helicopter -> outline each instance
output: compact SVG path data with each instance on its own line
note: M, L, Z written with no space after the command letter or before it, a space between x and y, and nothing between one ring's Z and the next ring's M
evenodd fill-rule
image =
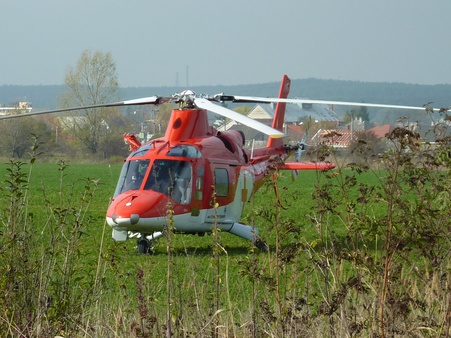
M301 154L306 144L303 140L296 145L285 145L283 128L286 103L311 103L361 106L363 103L299 99L288 99L291 81L285 74L282 78L278 98L235 96L219 94L212 97L197 95L189 89L169 97L154 96L119 102L2 116L1 119L92 108L138 105L159 105L168 102L178 105L171 113L165 135L142 144L134 135L128 134L123 135L130 147L131 153L125 160L111 201L106 213L106 221L112 229L113 241L121 242L137 237L137 253L149 253L155 240L164 236L169 222L175 233L204 235L216 228L251 241L257 247L266 250L268 246L259 239L257 227L240 222L244 208L259 188L279 170L289 170L296 172L303 170L331 170L336 166L329 162L304 162L297 160L286 162L292 154ZM220 131L209 124L207 110L257 130L269 136L266 147L246 149L244 134L237 130ZM225 102L244 103L277 103L271 127L217 104ZM364 104L365 106L412 109L426 109L423 107L399 106L379 104Z
M180 233L202 235L211 231L216 226L222 231L250 240L258 247L265 249L267 245L258 239L258 228L239 222L246 204L250 201L251 197L276 170L328 170L335 166L330 163L317 163L309 162L285 163L285 159L289 157L298 147L283 145L283 126L286 103L279 103L276 108L272 128L214 103L234 100L219 94L213 98L196 97L194 92L187 90L176 96L174 100L180 107L173 110L164 137L142 144L132 135L124 135L132 150L123 167L115 193L107 212L107 221L113 230L113 240L124 241L138 232L137 248L139 253L147 252L155 240L164 235L165 225L168 221L168 212L170 208L174 231ZM208 124L207 111L211 111L256 129L269 136L267 147L250 150L244 147L245 141L244 134L238 130L219 131ZM291 81L288 76L283 76L278 98L288 98Z

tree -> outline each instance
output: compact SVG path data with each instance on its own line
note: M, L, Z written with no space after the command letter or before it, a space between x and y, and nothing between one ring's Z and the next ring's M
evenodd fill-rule
M367 131L358 134L357 138L353 140L347 150L347 151L351 157L353 162L364 161L365 163L369 163L371 159L378 159L379 154L383 153L386 150L384 141L378 138L372 131Z
M157 110L155 121L158 132L155 134L159 134L164 133L168 125L169 120L172 112L173 106L169 103L165 103L161 105L160 104L158 111Z
M105 159L113 156L117 156L126 157L129 152L129 147L124 141L122 137L126 130L131 124L128 118L117 110L113 110L106 116L104 121L105 127L103 131L99 140L98 147L98 155Z
M343 120L345 123L349 123L353 120L360 118L364 121L369 121L369 113L367 107L363 106L360 106L358 110L354 108L349 111L347 111L343 118Z
M22 158L30 148L32 144L31 138L33 134L40 138L41 142L47 142L50 138L50 134L51 132L45 123L38 119L30 117L24 117L20 118L2 121L0 125L0 153L5 156L13 158ZM25 111L18 109L11 114L20 114Z
M60 105L62 108L93 105L117 101L118 89L119 89L115 63L110 53L103 53L99 51L93 53L87 50L82 53L75 68L70 68L67 73L65 79L66 92L60 98ZM90 153L97 154L102 138L111 131L107 120L112 120L107 117L110 115L120 116L117 114L111 114L116 108L99 108L95 109L88 109L77 111L66 118L62 119L65 128L71 131Z

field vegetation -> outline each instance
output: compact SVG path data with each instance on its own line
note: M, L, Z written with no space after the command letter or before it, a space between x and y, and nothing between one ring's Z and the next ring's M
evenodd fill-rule
M344 159L329 149L314 149L305 156L315 159L327 158L337 163L337 168L328 172L302 172L294 183L289 173L277 173L254 197L245 211L243 221L258 226L263 240L270 246L268 252L259 251L242 239L215 230L204 237L179 235L172 232L170 209L166 236L159 240L152 255L137 255L136 242L114 243L104 219L106 210L120 171L120 164L39 163L40 143L36 139L27 161L6 161L1 164L0 255L0 337L365 337L449 337L451 333L451 210L450 206L451 180L450 140L443 129L434 130L437 142L432 144L421 143L418 134L400 126L389 135L390 150L378 155L369 150L375 147L363 140L354 146L352 156Z

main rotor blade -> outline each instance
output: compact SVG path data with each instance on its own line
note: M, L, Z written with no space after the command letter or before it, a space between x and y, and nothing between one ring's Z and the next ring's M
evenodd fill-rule
M97 108L114 107L134 105L155 104L159 104L159 100L160 98L156 96L148 97L137 99L129 100L118 102L104 104L100 104L76 107L55 109L51 110L42 111L11 115L0 116L0 120L5 119L9 119L37 115L46 114L50 114L78 110Z
M280 138L284 136L284 133L276 129L270 127L264 124L247 117L224 107L215 104L206 99L200 98L196 98L194 101L197 107L208 110L225 117L233 120L256 130L260 131L265 134L273 138Z
M394 105L384 104L364 103L340 101L319 100L303 99L290 99L270 98L258 97L236 96L228 96L224 95L217 98L221 101L229 101L245 103L275 103L279 102L286 103L296 103L319 104L333 105L348 106L359 106L385 108L403 109L418 110L422 110L443 111L443 108L430 108L427 106L420 107L418 106L414 106Z

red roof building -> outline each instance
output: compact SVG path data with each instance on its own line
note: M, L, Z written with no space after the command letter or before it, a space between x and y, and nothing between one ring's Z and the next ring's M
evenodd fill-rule
M337 129L319 130L313 137L309 143L313 145L320 145L324 144L334 148L346 148L350 146L352 142L359 138L366 133L372 133L379 139L384 139L388 133L390 133L394 129L393 125L388 125L377 126L371 129L367 130L348 130L350 129L343 130Z

